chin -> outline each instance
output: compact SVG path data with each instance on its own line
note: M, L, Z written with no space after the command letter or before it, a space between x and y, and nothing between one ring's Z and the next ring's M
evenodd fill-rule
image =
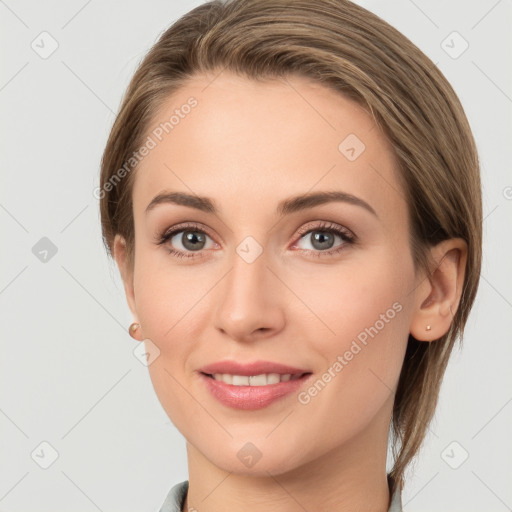
M213 453L211 451L211 444L209 444L204 454L210 461L210 462L224 471L240 475L268 477L270 475L278 475L295 469L300 465L300 461L296 458L300 451L291 446L289 450L284 449L277 451L275 445L271 439L263 439L261 442L239 441L232 440L232 444L225 445L219 444L218 450Z

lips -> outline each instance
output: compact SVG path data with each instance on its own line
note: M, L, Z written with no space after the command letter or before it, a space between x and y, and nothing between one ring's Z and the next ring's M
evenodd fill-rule
M298 378L277 383L258 386L246 385L233 385L211 378L202 372L199 372L200 376L200 380L205 387L214 398L223 405L233 409L252 411L264 408L274 403L282 400L286 400L286 397L291 397L307 384L313 377L311 373L307 373Z
M200 372L207 375L220 374L226 374L246 376L252 376L264 374L276 373L282 375L286 374L297 375L301 375L307 373L311 373L311 371L307 369L302 369L279 363L267 361L257 361L244 363L226 360L207 365L199 369Z

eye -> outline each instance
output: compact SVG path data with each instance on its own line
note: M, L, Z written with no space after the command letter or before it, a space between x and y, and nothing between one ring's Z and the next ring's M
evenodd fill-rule
M183 258L191 258L200 257L204 255L201 251L209 249L216 245L211 238L205 231L194 224L176 226L160 235L159 234L157 245L162 245L169 241L171 247L168 247L169 253L177 257Z
M303 251L314 254L317 257L334 255L338 253L348 245L355 243L356 239L352 232L345 228L331 223L320 223L312 228L308 225L300 229L301 238L295 243L293 247L297 247ZM337 239L339 243L335 245Z
M315 225L310 223L299 230L301 237L292 247L316 257L326 257L336 255L348 245L356 243L356 237L350 230L335 224L322 222ZM179 258L198 258L205 257L208 249L219 247L217 243L213 241L205 229L194 223L189 223L175 226L158 235L156 245L163 245L169 242L168 253ZM339 243L335 246L337 239Z

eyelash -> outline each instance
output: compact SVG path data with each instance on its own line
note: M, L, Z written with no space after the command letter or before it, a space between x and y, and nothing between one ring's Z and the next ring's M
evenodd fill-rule
M356 236L347 229L332 223L322 222L312 228L309 224L297 232L300 236L296 243L306 235L312 232L317 231L338 235L342 239L344 243L334 249L323 251L316 251L305 249L298 249L299 252L313 253L315 257L328 257L335 256L343 250L346 244L352 244L356 243ZM177 226L158 235L156 245L162 245L178 233L186 231L198 232L212 237L209 233L198 225L193 223L190 223ZM184 252L171 248L166 248L172 256L180 258L199 258L204 257L204 251L192 252Z

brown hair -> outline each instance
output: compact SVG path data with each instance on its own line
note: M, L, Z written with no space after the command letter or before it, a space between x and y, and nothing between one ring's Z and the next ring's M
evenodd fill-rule
M126 172L114 183L113 178L141 145L161 104L194 75L226 69L255 80L277 78L295 74L309 78L335 90L366 108L390 141L396 157L408 204L411 228L411 248L416 268L432 271L428 247L446 239L460 237L467 242L468 254L461 299L448 332L435 342L419 342L410 335L395 397L392 419L394 465L391 472L394 483L402 488L405 469L419 450L436 407L443 375L456 338L460 339L477 291L481 261L482 225L481 189L478 156L471 130L461 104L449 83L433 62L402 34L376 15L347 0L215 0L200 5L182 17L164 32L140 64L128 87L109 137L102 160L100 186L100 207L104 244L111 255L114 235L121 234L127 242L128 260L132 269L134 260L134 233L132 194L135 172Z

